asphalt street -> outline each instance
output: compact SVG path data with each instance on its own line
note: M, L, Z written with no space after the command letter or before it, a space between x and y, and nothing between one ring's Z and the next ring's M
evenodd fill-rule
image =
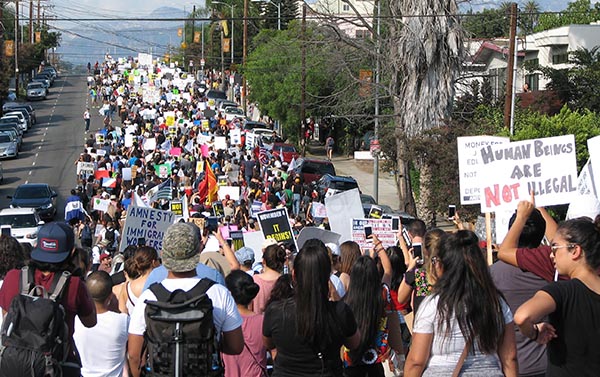
M0 189L0 208L7 208L10 201L7 196L12 194L18 185L25 183L47 183L58 193L57 206L58 212L56 219L64 219L64 201L76 184L76 175L74 163L83 147L84 137L84 125L82 115L85 109L87 96L85 77L73 76L62 76L56 79L46 101L29 102L36 109L37 123L25 134L21 151L16 159L1 161L4 179ZM92 125L101 125L101 120L97 113L93 114Z

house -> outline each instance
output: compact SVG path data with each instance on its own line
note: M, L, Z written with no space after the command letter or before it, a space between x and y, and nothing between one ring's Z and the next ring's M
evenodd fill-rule
M322 15L334 20L338 27L348 36L354 38L371 38L371 33L368 28L372 25L374 6L374 1L370 0L351 0L347 1L337 0L318 0L309 6L317 15ZM362 24L366 21L367 25ZM355 8L356 12L352 9Z

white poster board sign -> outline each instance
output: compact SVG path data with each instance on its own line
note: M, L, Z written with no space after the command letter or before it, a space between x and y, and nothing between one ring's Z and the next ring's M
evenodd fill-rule
M81 162L80 160L77 164L77 175L84 174L94 174L94 163L88 162Z
M510 141L508 137L482 136L469 136L467 137L458 137L457 141L460 193L460 203L464 205L480 203L480 184L478 174L478 169L480 165L479 150L485 146L506 143Z
M587 144L590 157L589 161L591 164L591 176L593 184L591 188L592 194L598 198L599 194L597 188L600 188L600 136L596 136L587 140Z
M255 134L253 133L246 133L246 147L249 148L254 148L255 144Z
M143 146L144 150L155 150L156 148L156 139L154 138L149 138L145 140Z
M255 258L255 262L262 262L263 256L262 245L265 240L263 233L260 231L256 231L250 232L243 233L244 246L251 248L254 252Z
M229 195L230 199L235 201L239 200L240 196L240 187L236 186L220 186L218 189L218 194L219 200L224 200L226 197L226 195Z
M231 142L231 145L236 146L241 144L241 130L237 128L233 128L235 129L230 130L229 134Z
M104 212L106 213L108 210L111 201L107 199L108 200L97 198L96 197L93 201L93 210Z
M325 198L325 205L328 216L331 231L340 234L340 243L350 240L352 240L352 219L365 217L358 189L352 189L327 198Z
M124 138L124 143L125 147L129 148L133 146L134 140L134 136L131 134L126 134Z
M131 168L122 168L122 179L125 181L131 181L132 179L132 172Z
M479 172L481 188L481 212L495 212L499 210L514 210L520 201L529 199L531 190L535 192L536 206L545 206L569 203L576 193L577 172L575 142L573 134L554 137L528 140L504 144L489 145L479 150L479 158L481 165Z
M384 248L396 245L397 239L397 231L392 230L392 219L354 218L352 221L352 240L360 245L361 249L373 249L373 243L371 239L366 239L365 235L364 226L372 226L372 233L376 235L381 242Z
M162 250L162 242L167 228L175 221L175 214L169 211L160 210L147 207L138 207L130 205L127 211L127 215L122 234L122 238L119 249L121 252L129 245L137 245L138 238L144 238L147 246L153 247L157 250Z
M226 150L227 148L227 146L226 137L222 136L218 136L214 138L214 148L217 150Z
M593 219L600 213L600 202L597 198L597 193L594 181L593 165L590 158L580 172L578 177L577 186L577 194L569 205L566 218L568 219L572 219L583 216L586 216Z

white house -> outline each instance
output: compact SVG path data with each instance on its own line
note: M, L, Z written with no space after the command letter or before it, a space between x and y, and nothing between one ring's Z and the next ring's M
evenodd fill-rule
M347 36L355 38L370 38L371 34L368 28L372 23L374 7L374 1L370 0L349 0L348 2L340 0L318 0L310 6L317 14L326 15L330 17ZM356 8L355 12L352 8Z

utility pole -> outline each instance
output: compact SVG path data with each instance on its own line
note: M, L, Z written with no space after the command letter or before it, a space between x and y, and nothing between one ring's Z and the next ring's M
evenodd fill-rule
M514 82L515 78L514 72L516 43L517 17L518 8L516 3L511 3L510 10L510 38L508 55L507 75L504 112L504 127L509 129L512 121L511 111L513 100Z
M29 41L32 45L34 43L33 28L33 0L30 0L29 7Z
M19 70L18 65L19 33L19 0L15 0L15 38L14 48L15 66L15 90L18 97L19 89Z
M375 110L374 129L374 140L379 143L379 96L378 89L379 91L380 69L380 31L381 9L381 0L376 1L377 10L376 31L376 57L375 78L374 93L375 105L374 112ZM377 203L378 201L378 190L379 168L379 150L374 149L372 153L373 155L373 197Z
M245 68L247 57L247 42L248 34L247 36L248 28L248 0L244 0L244 4L243 17L244 17L243 24L243 50L242 63ZM245 114L247 108L246 99L247 83L244 75L241 96L242 106Z
M304 157L306 154L306 145L309 141L305 138L306 132L306 96L306 40L306 3L303 1L302 6L301 38L301 100L300 117L301 119L300 136L299 140L303 140L302 149L302 156Z

